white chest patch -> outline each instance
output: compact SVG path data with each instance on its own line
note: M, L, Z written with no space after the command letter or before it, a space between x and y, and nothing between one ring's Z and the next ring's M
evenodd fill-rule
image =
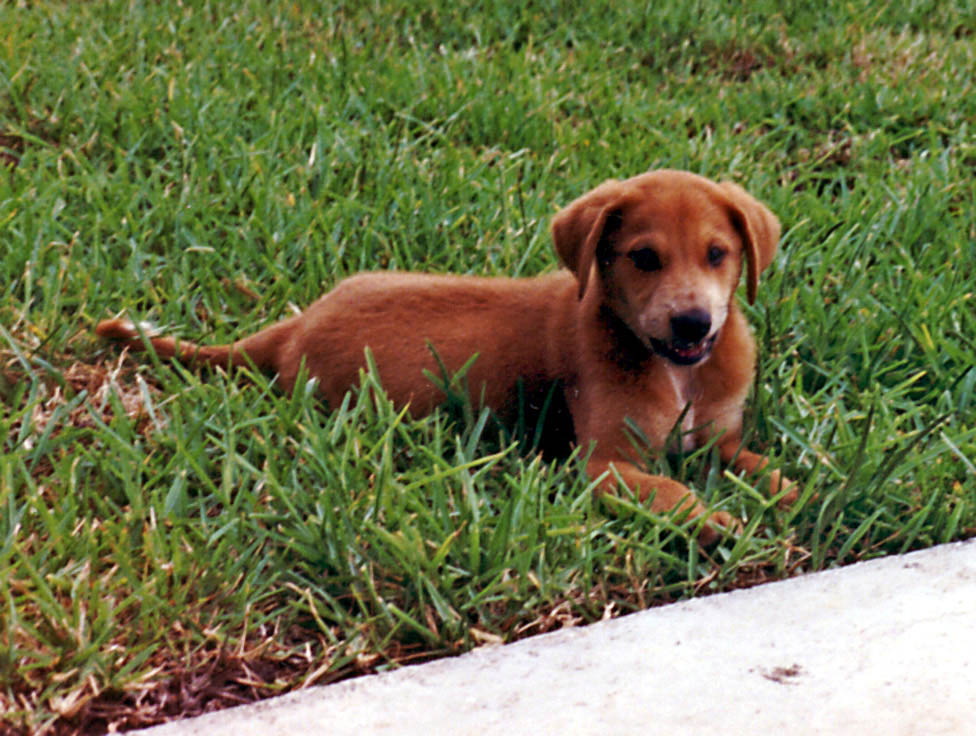
M679 412L684 411L687 405L687 410L682 421L681 428L682 435L681 439L682 449L689 451L695 448L695 438L690 432L695 426L695 409L694 402L697 393L693 373L690 369L668 366L666 372L675 393L676 404Z

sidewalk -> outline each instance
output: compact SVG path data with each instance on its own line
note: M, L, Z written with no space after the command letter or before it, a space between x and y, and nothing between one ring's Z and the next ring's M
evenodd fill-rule
M667 734L846 734L925 735L976 733L976 544L975 540L667 606L578 629L565 630L501 647L479 649L467 655L290 694L275 699L142 731L153 736L223 736L504 734Z

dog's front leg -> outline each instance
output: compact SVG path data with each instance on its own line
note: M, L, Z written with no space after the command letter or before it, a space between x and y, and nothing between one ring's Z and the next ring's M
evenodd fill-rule
M769 463L767 458L742 447L740 438L732 436L723 438L719 445L719 453L722 461L727 464L731 464L737 469L751 475L763 470ZM779 501L779 505L783 507L792 505L798 499L798 493L796 485L792 480L781 474L779 470L774 469L769 472L769 492L772 497L784 490L788 490Z
M598 493L617 493L619 485L618 479L643 502L650 500L651 511L665 513L673 510L679 513L687 513L690 518L699 518L708 512L690 489L673 479L644 472L631 462L624 460L611 460L597 457L590 459L587 465L587 473L592 479L606 474L597 490ZM736 519L726 512L716 512L711 514L699 533L699 540L703 545L711 546L721 538L720 528L733 530L739 525Z

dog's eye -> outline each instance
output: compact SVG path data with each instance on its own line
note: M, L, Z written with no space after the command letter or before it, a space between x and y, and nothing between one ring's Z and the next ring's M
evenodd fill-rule
M655 271L661 269L662 265L658 255L652 248L641 248L629 252L628 255L637 269L647 272Z
M707 254L707 259L709 264L714 267L719 266L724 260L728 252L716 244L709 247Z

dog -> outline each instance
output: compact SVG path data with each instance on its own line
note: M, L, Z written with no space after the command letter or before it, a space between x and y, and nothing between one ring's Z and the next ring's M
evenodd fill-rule
M276 374L283 389L291 390L302 370L318 382L319 394L336 407L364 368L366 347L372 352L382 385L395 404L421 416L445 401L445 387L429 379L430 373L455 372L468 364L465 376L470 396L504 416L511 416L521 391L560 385L577 445L589 452L585 472L599 481L597 493L618 491L620 481L655 513L675 510L697 519L707 510L685 484L643 471L627 420L637 426L652 448L665 450L678 423L686 450L714 441L722 461L750 474L765 468L767 459L742 447L742 408L755 372L756 345L734 295L744 266L748 302L756 299L760 273L770 265L778 246L780 226L775 214L736 184L715 182L688 172L661 169L623 180L608 180L556 213L550 229L563 270L539 277L512 279L388 272L360 274L347 278L301 313L229 345L205 346L168 337L144 337L133 324L116 318L98 323L96 333L138 350L148 343L160 357L219 366L252 366ZM738 523L728 512L714 512L699 525L699 540L709 545ZM769 487L787 504L796 499L795 485L773 469Z

